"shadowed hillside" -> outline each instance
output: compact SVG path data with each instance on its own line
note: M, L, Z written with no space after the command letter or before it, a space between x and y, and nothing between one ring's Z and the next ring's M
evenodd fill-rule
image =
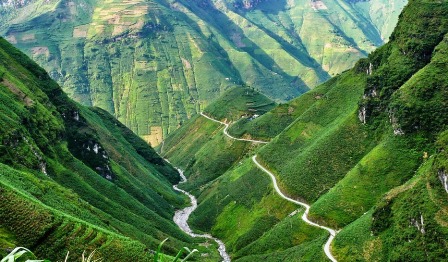
M181 231L172 220L175 208L183 207L187 200L172 189L172 185L180 180L176 170L161 158L139 137L104 110L82 106L68 98L59 86L39 66L0 37L0 256L15 246L26 246L39 256L53 260L62 260L70 250L70 257L80 257L83 251L97 250L97 254L106 261L152 261L152 252L163 239L169 238L165 251L172 254L184 245L194 245L195 241ZM201 252L211 253L210 258L217 254L213 246L209 250L201 246Z

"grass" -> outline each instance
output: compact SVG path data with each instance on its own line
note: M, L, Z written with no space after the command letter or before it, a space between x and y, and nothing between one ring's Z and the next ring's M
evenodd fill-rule
M309 242L280 251L264 254L252 254L235 261L252 261L263 260L276 262L285 261L327 261L328 259L322 251L322 247L326 241L326 237L322 236Z
M15 244L17 240L16 239L13 233L5 227L1 226L3 227L0 227L0 255L1 257L5 257L7 254L5 250L10 249L17 245Z
M22 247L16 247L0 261L2 262L17 262L22 261L29 262L49 262L49 260L32 260L28 259L25 261L26 257L35 257L33 253L29 249ZM195 249L191 250L187 247L183 247L174 258L169 261L175 262L179 260L185 250L188 254L180 261L187 261L189 257L191 257L195 252L199 251ZM167 256L164 255L161 251L163 244L169 239L167 238L160 243L154 256L154 262L161 262L166 261ZM101 262L102 258L95 258L95 254L96 250L93 250L88 256L84 251L81 256L82 262ZM71 253L68 251L64 261L67 262Z
M329 91L333 87L332 85L338 78L336 77L326 82L317 88L305 93L299 98L292 100L287 103L280 104L268 112L255 119L251 120L247 118L243 118L233 123L229 129L229 133L237 137L248 136L267 141L275 137L281 132L297 118L307 110L314 103L321 99L325 99L325 93Z
M318 199L312 206L310 212L314 221L323 221L332 227L341 228L355 220L366 212L379 201L386 192L410 179L413 173L408 170L414 170L418 167L422 154L413 151L406 147L404 140L398 137L388 137L381 143L364 156L355 167L348 172L345 177L338 182L330 191Z
M288 217L297 207L281 198L274 193L268 177L255 167L248 158L241 164L229 170L217 180L202 187L198 196L199 205L197 210L192 215L190 224L202 230L211 232L225 242L228 251L234 254L234 258L237 259L256 254L267 254L273 252L278 252L294 246L309 242L325 232L307 225L300 220L301 211L292 217Z
M355 67L289 103L281 104L253 121L239 120L229 130L234 136L273 140L265 146L244 152L237 161L228 161L227 165L209 160L228 152L237 152L235 147L222 147L228 141L222 135L217 124L196 118L171 136L165 150L175 157L175 144L194 144L195 136L206 133L204 140L174 158L183 164L191 180L185 187L192 190L199 199L199 208L191 218L191 225L206 231L210 230L225 241L236 261L312 261L327 260L321 251L325 238L321 232L309 231L298 224L291 228L292 221L270 197L263 178L256 177L257 171L253 170L248 156L256 152L264 165L277 175L281 188L290 196L311 203L311 216L313 220L342 230L337 236L332 248L337 259L343 261L422 261L427 256L434 260L444 260L446 244L446 194L440 179L448 171L445 151L447 122L444 106L447 100L444 74L446 61L446 3L411 1L403 13L390 42L357 63ZM209 114L220 119L234 119L233 110L211 105ZM208 160L201 163L209 168L202 170L195 163L202 158ZM248 16L258 12L257 8L264 8L260 3ZM201 124L208 125L208 129L201 130ZM429 23L435 30L426 30ZM216 175L209 179L209 170ZM366 111L365 118L359 113ZM266 213L265 207L273 208Z
M209 120L198 115L168 138L163 146L158 148L177 166L182 167L189 178L189 182L184 187L192 191L197 195L199 204L198 208L192 215L189 222L191 226L200 231L210 232L215 236L225 241L227 250L237 258L257 253L268 253L278 251L299 244L306 243L323 234L320 230L301 224L298 214L292 218L288 218L288 214L292 213L297 207L278 197L273 191L269 178L253 165L250 159L245 157L253 154L257 147L250 143L231 140L222 134L223 126ZM212 104L204 111L210 114L223 114L219 111L222 107ZM278 239L280 235L287 236L269 249L267 244L274 239ZM230 116L239 114L239 106L226 109ZM241 90L233 90L226 93L231 97ZM263 232L272 231L268 238ZM308 233L302 234L300 229L304 229ZM226 101L229 97L223 97L221 101ZM218 159L223 161L210 161L210 159ZM246 106L244 101L241 105ZM222 103L218 100L216 104Z
M60 259L68 246L73 247L73 252L80 255L78 247L97 246L104 250L116 250L118 254L110 254L111 261L118 260L126 248L130 247L129 256L146 257L142 250L155 248L162 238L170 237L172 241L167 245L167 253L178 251L177 247L196 242L181 231L172 220L174 208L183 206L186 199L172 189L172 183L178 183L179 177L176 170L162 159L141 139L103 110L84 107L70 100L42 69L1 38L0 42L1 102L0 111L1 169L0 183L10 189L10 201L22 206L29 202L17 196L22 194L36 203L33 207L44 206L45 216L36 218L42 220L38 228L22 223L18 218L6 222L2 219L0 226L5 229L6 235L2 237L2 245L19 245L32 247L38 255L45 253L49 259ZM15 214L10 206L5 206L2 213ZM34 238L27 229L36 235L45 238L47 242ZM124 241L120 239L125 237L130 238Z
M13 250L0 261L3 262L13 262L18 261L33 262L40 262L40 261L44 262L44 260L34 260L28 259L25 261L25 258L33 255L31 251L25 248L21 247L18 247Z
M185 170L185 174L190 180L188 188L194 188L212 181L221 175L244 157L249 155L260 146L249 143L230 139L223 134L223 130L224 126L198 115L193 118L172 135L170 135L158 149L162 155L170 160L177 166ZM236 87L226 92L225 95L206 108L204 113L219 117L229 115L229 120L238 118L242 115L252 115L255 113L262 114L274 105L269 99L255 91L245 87ZM230 107L222 106L229 101L234 101ZM214 158L214 162L209 160ZM257 111L252 111L256 108Z
M174 262L178 261L182 255L185 250L187 253L187 255L181 260L182 262L187 261L188 258L192 256L195 252L199 252L198 251L197 249L190 250L189 248L185 247L184 247L180 249L176 256L170 261ZM160 243L154 256L154 262L160 262L167 261L166 258L166 257L161 251L163 244L169 239L167 238Z
M446 239L442 236L446 235L446 215L444 211L447 206L443 191L436 176L437 171L434 167L435 162L438 162L439 157L432 157L423 164L413 178L407 183L388 192L381 200L375 209L370 211L359 219L345 228L336 238L334 246L340 259L383 260L399 261L404 260L422 260L428 257L432 260L445 260L446 256L443 251L446 246ZM420 224L415 223L417 217ZM424 231L421 223L422 216ZM386 209L391 212L386 214Z
M146 247L138 242L109 231L100 228L80 220L49 207L37 200L20 192L9 186L2 184L1 188L2 192L2 225L11 229L16 236L17 242L29 246L34 246L33 250L36 255L53 259L58 259L65 258L67 250L70 250L72 255L81 257L83 250L97 247L99 253L110 262L133 257L138 257L143 261L149 261L149 255L140 251Z
M297 207L281 199L274 193L269 178L254 166L248 157L257 152L264 165L277 174L281 187L288 195L312 203L311 216L320 223L343 228L332 246L338 260L364 260L399 261L446 260L447 208L446 194L440 179L448 170L446 150L447 142L445 105L447 100L445 69L447 22L447 3L411 0L389 43L357 63L355 67L290 103L283 104L250 123L241 120L236 124L245 128L241 135L272 138L272 142L261 148L250 143L232 140L222 134L223 126L199 116L181 125L182 113L163 120L179 128L158 149L176 165L185 169L190 182L184 186L198 197L199 206L189 222L197 231L208 231L223 240L236 261L326 261L322 247L328 236L321 230L305 225L299 219L301 212L293 213ZM128 260L148 261L142 242L153 248L164 238L170 237L174 242L167 253L175 254L184 243L197 243L176 228L170 220L174 206L181 206L184 200L171 191L170 184L178 180L171 169L136 137L127 138L126 129L101 110L80 107L66 98L44 72L9 46L3 43L8 52L0 52L9 63L3 63L0 72L5 112L1 119L7 128L2 134L2 162L11 165L1 177L2 196L0 217L9 240L38 245L36 253L50 252L54 257L61 256L66 248L74 248L79 254L85 246L98 249L109 261ZM241 13L231 9L211 10L215 15L214 29L197 23L197 30L214 43L223 43L232 26L246 26L239 33L244 35L243 41L252 51L238 47L256 60L249 69L262 65L270 67L285 69L289 61L284 52L270 59L266 43L271 49L279 48L272 33L258 39L256 35L272 30L272 23L266 23L250 30L264 13L256 9ZM265 106L264 98L254 93L249 97L238 95L243 89L228 91L225 97L204 110L216 117L235 120L253 107L245 107L255 97L260 107ZM164 67L156 73L163 78L156 80L162 94L180 87L168 79L177 70ZM358 29L333 31L338 34L331 43L340 48L350 46ZM212 53L198 39L191 56L211 63ZM194 21L209 18L198 5L180 1L191 9L185 14ZM87 55L100 60L104 73L110 70L104 60L105 51L90 45ZM337 28L336 14L321 10L308 15L322 15ZM128 96L141 103L154 94L141 90ZM213 92L197 91L200 97L209 97L225 88L214 86ZM230 16L235 23L223 30L217 24ZM86 152L86 146L101 145L101 155ZM164 108L181 107L180 102L166 98ZM350 13L349 4L337 2L349 15L366 15ZM104 92L109 80L105 78L96 91ZM54 182L42 174L42 160ZM222 104L230 100L237 102L235 107L223 108ZM161 45L155 51L169 53L170 47ZM107 95L95 98L102 103L109 99ZM149 120L151 111L137 117ZM303 42L314 41L311 33ZM45 148L49 141L59 141L54 145ZM109 166L112 174L100 172ZM300 14L298 8L291 8L291 13ZM315 79L317 73L310 72L310 80ZM260 3L259 10L269 11ZM272 126L278 123L279 127L267 131ZM273 12L280 6L271 5ZM227 47L237 44L227 41ZM247 60L238 63L248 66ZM286 20L276 21L282 26ZM106 27L105 33L114 33ZM365 111L365 119L359 113Z
M218 99L207 107L204 111L205 114L219 120L234 121L244 118L250 118L256 115L262 115L274 108L276 104L270 99L248 86L242 86L240 87L235 87L227 91Z
M234 85L248 84L272 99L284 102L298 96L333 76L349 68L360 58L382 43L379 34L388 37L404 3L397 0L390 6L383 0L377 2L346 4L342 1L327 4L329 9L316 11L302 1L262 3L252 10L235 10L232 5L184 1L179 1L172 5L166 1L152 2L139 1L135 2L109 1L73 0L74 5L54 1L50 3L39 1L22 6L3 7L0 19L0 33L43 66L73 99L88 106L97 106L108 111L153 146L157 146L168 135ZM33 52L37 47L49 52ZM381 17L377 14L381 6Z
M292 123L269 144L259 151L259 156L269 169L277 173L281 187L289 194L299 196L307 201L312 202L320 195L332 187L336 181L342 178L345 174L371 147L372 139L365 128L359 122L356 115L357 102L363 91L363 76L358 76L351 73L347 73L337 79L333 84L333 88L328 91L323 99L316 100Z

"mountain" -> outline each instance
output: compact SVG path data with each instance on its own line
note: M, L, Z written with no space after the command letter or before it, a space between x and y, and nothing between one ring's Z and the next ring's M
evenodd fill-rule
M99 108L85 107L71 100L45 71L5 40L0 37L0 258L7 250L17 246L27 246L38 256L54 261L63 259L69 250L71 259L80 258L84 250L94 251L106 261L152 261L152 252L163 239L169 238L165 252L173 254L183 246L195 246L198 241L183 233L172 220L174 210L187 204L187 198L173 190L172 185L180 180L176 170L164 160L143 140L105 111ZM211 260L218 255L213 246L209 247L198 246L202 253L210 253Z
M175 164L183 168L190 181L184 186L198 197L199 206L189 221L192 227L210 232L224 241L234 261L328 261L323 249L329 234L300 220L305 210L280 197L274 189L268 175L255 165L250 157L257 154L257 161L274 174L283 193L287 196L308 203L311 207L309 213L310 220L338 231L330 249L332 254L339 261L446 261L448 208L447 189L448 80L446 76L448 45L448 2L411 0L402 13L389 42L356 63L353 68L340 74L290 102L278 104L275 108L257 117L249 111L243 112L211 105L203 111L205 115L217 120L231 122L224 135L224 126L203 116L194 117L170 135L158 150ZM264 2L256 1L243 1L249 9L256 9ZM264 140L267 144L236 140L230 137ZM233 8L247 8L237 4ZM225 96L215 102L226 101Z
M387 40L397 20L398 15L407 0L348 1L344 0L319 1L299 0L286 1L194 0L119 1L73 0L30 0L26 1L7 1L0 5L0 34L43 66L73 99L88 106L96 106L106 110L148 142L155 146L165 137L231 87L244 84L254 87L269 98L279 102L290 100L331 77L351 67L360 58L365 56Z

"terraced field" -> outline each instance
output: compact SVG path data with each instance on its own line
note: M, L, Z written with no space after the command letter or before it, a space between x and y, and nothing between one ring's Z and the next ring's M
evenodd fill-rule
M152 145L158 145L167 134L175 130L194 114L199 112L232 86L244 84L251 86L277 102L290 100L331 77L351 67L355 61L372 51L387 39L406 0L353 2L338 0L310 2L306 0L239 2L227 0L178 1L166 0L145 1L141 0L120 1L116 0L101 1L91 0L52 1L32 0L21 3L15 2L0 6L0 33L44 67L72 98L81 103L100 107L108 111Z
M220 106L228 100L228 92L203 111L207 117L224 122L224 125L202 117L196 117L168 136L161 153L184 167L189 180L184 186L198 198L198 208L192 215L190 226L211 232L225 242L232 258L237 261L327 261L323 248L331 249L331 255L338 261L405 261L446 260L447 232L447 131L448 116L446 106L448 100L446 72L448 43L448 1L437 2L413 0L405 9L390 42L357 63L354 67L288 103L279 104L269 111L256 117L248 111L242 112L240 107L230 109ZM331 243L327 242L328 235L305 224L298 214L302 212L277 195L269 179L250 159L255 153L257 162L273 175L285 197L301 203L310 203L309 220L338 232ZM270 142L264 145L249 143L247 139Z

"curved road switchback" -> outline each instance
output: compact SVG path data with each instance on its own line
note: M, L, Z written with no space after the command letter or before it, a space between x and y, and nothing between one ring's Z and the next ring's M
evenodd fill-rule
M228 132L229 124L220 121L212 118L206 115L202 112L200 114L206 118L212 121L219 123L226 126L225 127L223 131L223 132L226 136L234 140L250 142L257 143L266 144L269 142L256 140L248 139L238 138L231 136Z
M288 201L302 206L305 208L305 212L302 216L302 220L306 223L313 226L321 228L329 232L330 236L326 243L324 247L324 251L326 255L331 261L335 262L337 261L333 256L331 253L330 248L331 243L333 240L336 234L335 230L318 224L313 222L308 219L308 215L310 207L308 204L298 201L288 197L282 192L278 186L277 181L274 175L268 170L259 163L256 159L256 155L255 154L252 158L253 161L257 166L259 168L270 176L276 191L280 197Z
M257 167L270 176L275 190L280 197L288 201L301 206L305 208L305 211L301 218L306 223L312 226L320 228L325 230L329 232L330 236L324 246L324 251L327 257L333 262L338 262L331 253L330 247L332 242L337 234L336 230L320 225L309 220L308 217L310 206L303 202L298 201L288 197L282 192L278 186L277 181L273 173L272 173L260 164L256 159L256 154L252 158L253 162L255 163ZM227 133L227 129L229 128L229 124L220 121L212 118L208 116L201 112L200 114L204 117L212 121L225 125L225 130L224 128L223 133L228 137L235 140L242 141L267 144L269 142L255 140L247 139L236 138Z

